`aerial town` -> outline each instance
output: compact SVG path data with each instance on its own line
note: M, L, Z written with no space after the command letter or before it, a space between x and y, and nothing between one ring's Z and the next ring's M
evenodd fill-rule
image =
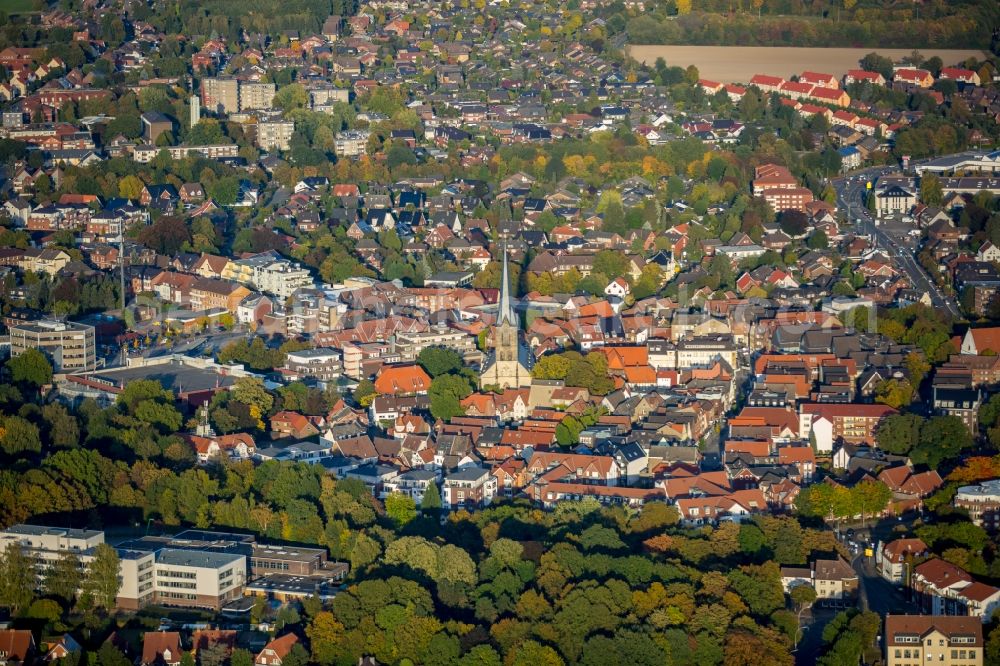
M333 1L6 0L0 16L0 666L613 665L725 666L1000 665L1000 13L994 3L764 2L665 0L413 0ZM706 50L703 62L675 58L675 42ZM746 62L726 51L750 46L764 55Z

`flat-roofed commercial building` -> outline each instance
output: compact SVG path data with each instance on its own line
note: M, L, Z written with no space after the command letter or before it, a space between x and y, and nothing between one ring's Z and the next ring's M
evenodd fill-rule
M49 567L58 560L70 554L74 555L79 559L81 570L92 557L93 549L104 541L104 533L100 531L70 528L63 528L20 524L11 526L0 532L0 553L4 552L9 544L14 543L18 544L24 553L34 560L40 583Z
M162 549L156 553L153 570L155 583L155 601L160 604L207 608L218 610L227 602L241 596L247 578L246 557L239 553L222 553L181 549Z
M36 349L44 353L49 357L56 372L68 373L92 370L96 369L95 327L79 323L50 320L35 320L14 324L10 328L11 355L17 357L29 349Z

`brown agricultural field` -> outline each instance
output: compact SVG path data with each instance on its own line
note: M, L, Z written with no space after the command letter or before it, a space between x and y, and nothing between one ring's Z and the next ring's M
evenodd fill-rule
M711 46L654 45L632 45L627 47L631 58L651 65L661 56L669 66L697 66L701 78L726 83L747 82L755 73L786 77L808 71L827 73L840 78L850 69L858 68L860 59L873 51L897 61L911 54L913 50L901 49L773 47ZM925 59L937 55L946 66L958 64L970 57L982 59L985 52L977 50L951 50L930 49L918 51Z

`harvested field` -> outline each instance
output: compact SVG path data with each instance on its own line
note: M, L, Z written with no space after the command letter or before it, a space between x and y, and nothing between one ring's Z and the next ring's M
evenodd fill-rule
M786 77L805 71L813 71L831 74L840 78L847 70L857 68L861 58L873 51L897 61L911 54L912 50L898 49L842 48L763 47L656 45L630 45L627 49L632 58L652 65L658 57L663 57L669 66L696 66L702 78L727 83L747 82L755 73ZM983 58L985 52L977 50L930 50L919 50L926 59L937 55L947 66L957 64L970 57Z

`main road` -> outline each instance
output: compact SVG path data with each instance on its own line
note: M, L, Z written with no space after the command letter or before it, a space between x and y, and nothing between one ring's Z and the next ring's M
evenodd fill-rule
M871 238L874 246L885 250L894 263L895 268L902 271L914 289L929 293L934 308L946 311L953 319L960 319L962 315L954 298L944 293L916 260L912 252L898 243L879 227L865 205L864 199L868 182L874 182L879 176L898 171L896 167L876 167L852 173L848 176L836 178L831 181L836 191L838 208L846 213L850 222L855 222L859 232L866 234Z

